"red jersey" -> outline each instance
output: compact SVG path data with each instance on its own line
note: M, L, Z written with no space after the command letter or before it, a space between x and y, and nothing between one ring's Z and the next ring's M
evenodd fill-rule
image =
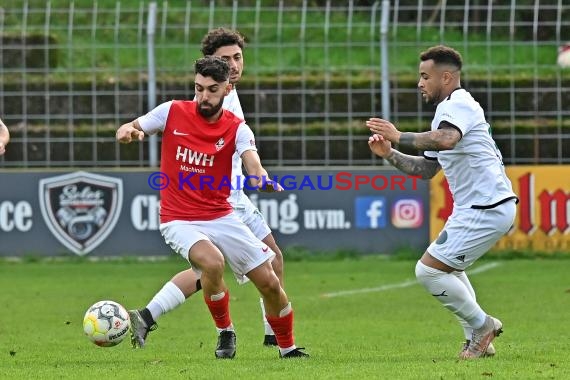
M231 189L232 156L236 150L236 135L239 125L244 121L225 109L219 120L210 124L198 113L196 101L172 101L162 136L161 159L161 172L167 175L170 181L169 185L160 192L160 223L176 220L194 221L199 220L211 220L227 215L233 210L227 200Z

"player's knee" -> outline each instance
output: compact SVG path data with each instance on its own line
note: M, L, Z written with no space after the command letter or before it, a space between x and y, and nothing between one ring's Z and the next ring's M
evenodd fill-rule
M281 288L279 280L273 273L269 272L268 275L261 279L256 285L260 293L266 296L277 295L281 293Z
M434 268L432 268L424 264L420 261L418 261L415 270L416 278L421 285L429 292L433 294L439 294L441 291L441 285L445 280L445 279L448 274L444 272Z
M225 264L223 257L218 257L214 256L207 259L200 267L203 273L206 273L211 276L223 276Z
M280 257L276 256L271 262L271 266L275 272L277 275L277 273L281 273L283 269L283 262L282 257Z
M283 255L279 247L275 246L272 250L274 251L275 255L275 259L279 259L282 263L283 257Z
M429 271L428 267L419 260L418 260L416 264L415 270L415 274L417 281L421 284L425 286L433 276L432 275Z

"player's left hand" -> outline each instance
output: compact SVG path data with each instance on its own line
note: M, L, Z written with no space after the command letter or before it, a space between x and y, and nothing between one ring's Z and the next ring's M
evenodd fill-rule
M262 184L258 189L259 191L264 192L279 192L284 191L283 187L276 181L270 180L265 180Z
M0 155L3 155L5 152L5 144L2 142L0 142Z
M382 136L378 134L373 134L375 135L370 136L368 142L370 148L372 152L381 157L386 158L391 152L391 143Z
M366 123L366 125L369 129L372 134L377 134L383 136L387 140L394 143L400 142L399 141L401 133L392 123L386 120L378 118L370 118Z

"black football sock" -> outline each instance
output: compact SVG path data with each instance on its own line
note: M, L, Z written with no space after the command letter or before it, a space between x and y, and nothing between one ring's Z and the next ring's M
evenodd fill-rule
M155 324L155 322L148 308L144 308L139 311L141 315L141 316L147 325L149 327Z

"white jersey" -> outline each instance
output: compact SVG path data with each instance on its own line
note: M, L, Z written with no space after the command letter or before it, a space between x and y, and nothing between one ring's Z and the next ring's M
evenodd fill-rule
M243 198L247 198L242 190L244 186L244 176L242 168L242 163L241 156L235 151L232 161L232 172L231 176L232 190L228 198L228 201L234 209L244 208L239 205L243 202ZM236 89L234 87L227 96L225 96L222 106L223 108L228 110L238 117L244 120L244 116Z
M481 107L466 90L460 88L456 90L448 97L438 105L431 126L432 131L438 129L441 122L445 121L457 127L463 136L453 149L441 151L427 151L423 153L426 158L437 158L444 172L454 199L454 206L460 208L485 208L492 206L505 199L515 197L511 183L505 172L501 154L490 134L490 126L485 119L484 113Z
M231 181L234 190L231 191L228 200L234 209L238 208L239 210L242 198L246 198L246 197L242 190L244 185L244 176L242 168L242 163L241 156L236 152L233 157ZM244 115L235 86L224 99L222 107L228 110L244 121ZM239 186L237 185L239 180Z

